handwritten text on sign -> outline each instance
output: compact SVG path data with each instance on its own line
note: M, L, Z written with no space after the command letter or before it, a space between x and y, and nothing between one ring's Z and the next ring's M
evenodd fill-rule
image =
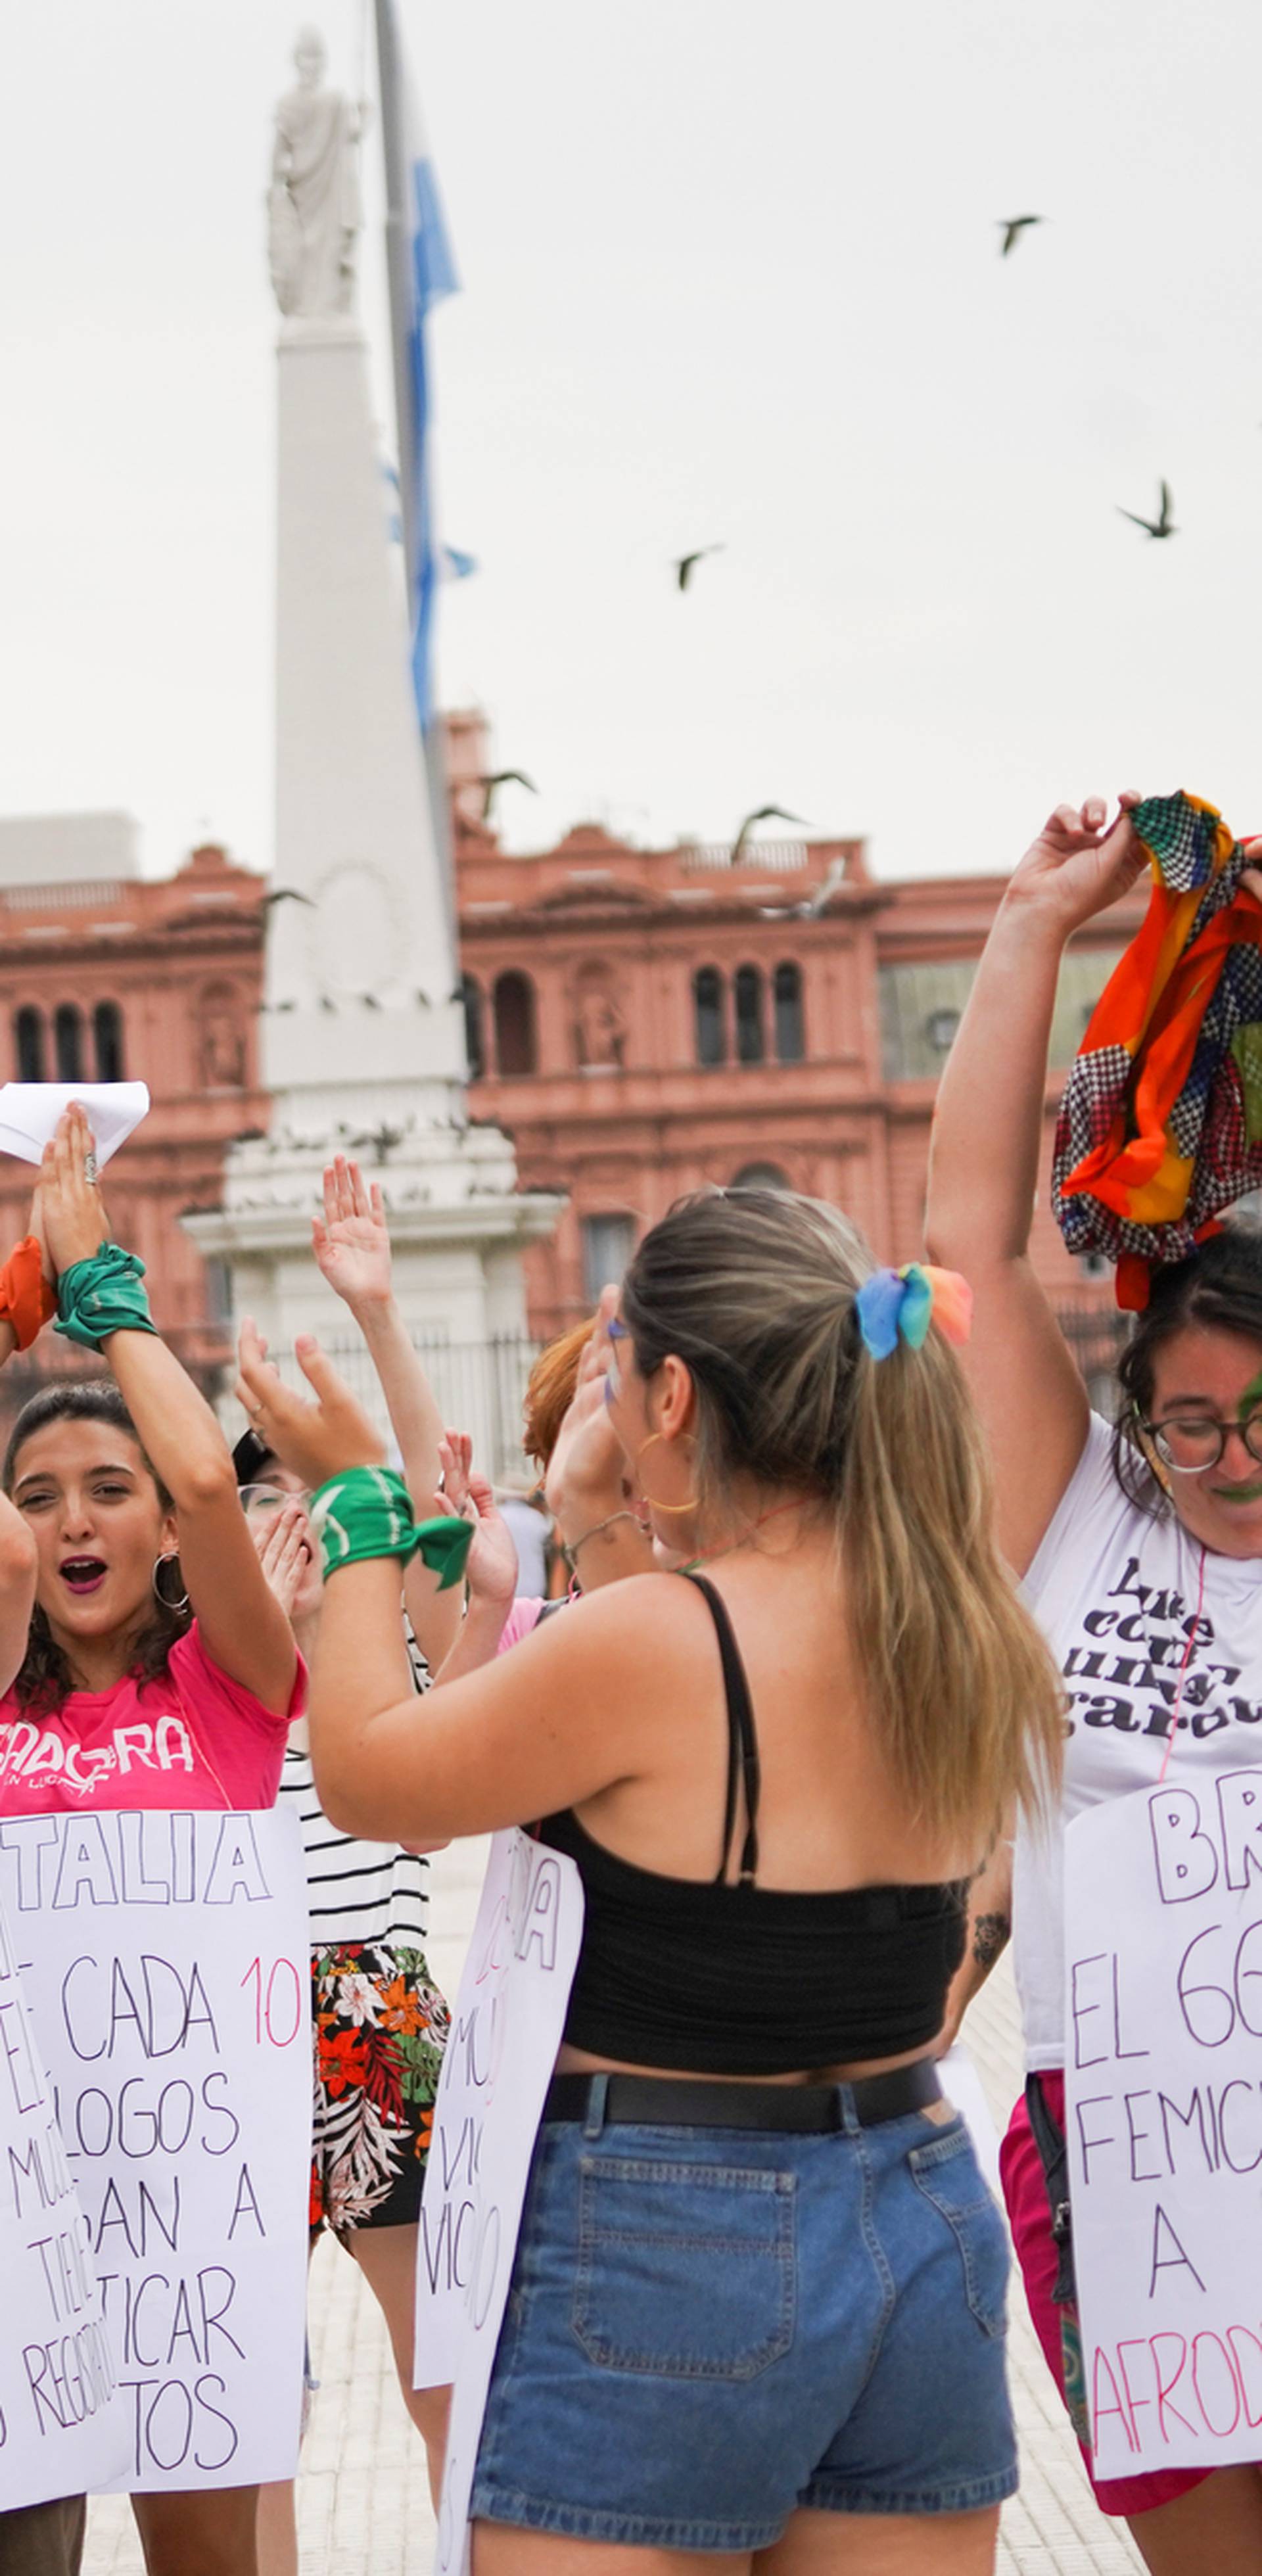
M4 2282L5 2330L0 2340L0 2512L109 2484L126 2468L128 2455L126 2416L92 2260L88 2230L54 2115L52 2084L45 2073L17 1971L17 1949L6 1913L0 1905L0 2279Z
M455 2384L440 2511L437 2565L443 2576L466 2567L468 2509L482 2420L507 2295L536 2135L563 2028L582 1935L583 1893L574 1862L514 1829L495 1834L443 2069L424 2190L418 2257L415 2384Z
M287 1814L92 1813L0 1822L0 1901L6 1906L43 2063L49 2068L68 2169L77 2186L128 2418L128 2461L118 2483L143 2490L287 2479L296 2466L302 2379L311 2062L305 1875L296 1820ZM34 2396L47 2430L64 2421L67 2397L51 2365Z
M1262 2457L1262 1767L1220 1775L1215 1782L1140 1791L1079 1816L1066 1832L1067 2110L1073 2231L1087 2395L1100 2474L1114 2476L1170 2466L1210 2467Z

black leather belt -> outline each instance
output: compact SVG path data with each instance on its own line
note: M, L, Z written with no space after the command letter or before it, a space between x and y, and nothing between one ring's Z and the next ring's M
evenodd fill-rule
M906 2115L943 2098L935 2061L922 2059L904 2067L857 2079L846 2085L780 2085L740 2080L722 2083L683 2078L613 2074L606 2077L565 2073L552 2079L544 2102L543 2120L586 2120L592 2113L605 2124L674 2125L816 2134L840 2131L846 2127L845 2100L849 2096L858 2124L866 2126ZM605 2086L602 2109L596 2088Z

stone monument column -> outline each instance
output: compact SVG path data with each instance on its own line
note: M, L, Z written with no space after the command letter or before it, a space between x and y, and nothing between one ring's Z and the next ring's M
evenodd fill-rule
M560 1201L518 1193L512 1144L498 1129L468 1126L463 1012L410 675L405 595L387 533L388 503L370 405L365 334L352 308L360 208L357 163L364 108L321 86L325 50L318 34L305 30L295 52L299 83L279 104L268 211L270 264L279 309L275 860L267 917L262 1072L273 1102L270 1134L232 1149L222 1208L185 1221L201 1249L231 1262L234 1312L252 1312L278 1351L305 1328L344 1338L349 1324L310 1259L310 1228L323 1164L336 1149L357 1153L381 1183L390 1218L398 1298L413 1329L463 1346L525 1329L519 1249L552 1229ZM470 1424L490 1457L492 1426Z

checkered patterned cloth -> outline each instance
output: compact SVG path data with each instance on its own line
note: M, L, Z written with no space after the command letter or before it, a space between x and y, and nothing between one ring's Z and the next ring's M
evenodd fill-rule
M1102 1253L1117 1264L1118 1305L1143 1307L1152 1265L1181 1259L1214 1228L1218 1213L1262 1182L1262 904L1239 884L1246 857L1215 809L1199 798L1180 794L1146 800L1132 818L1150 861L1154 883L1144 924L1117 967L1090 1021L1061 1103L1053 1166L1053 1208L1069 1251Z

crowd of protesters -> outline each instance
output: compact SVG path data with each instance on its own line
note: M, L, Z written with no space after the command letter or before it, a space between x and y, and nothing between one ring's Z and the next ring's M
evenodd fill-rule
M644 1234L620 1287L540 1358L527 1397L522 1488L502 1510L463 1431L444 1425L392 1295L385 1210L352 1163L330 1165L312 1255L368 1343L392 1432L388 1444L314 1341L297 1345L308 1393L285 1384L251 1323L242 1326L236 1448L151 1323L139 1261L112 1241L85 1113L68 1111L40 1169L29 1235L0 1275L0 1361L55 1318L109 1373L52 1379L13 1423L0 1494L0 1818L95 1806L295 1810L307 1859L314 2091L309 2230L335 2234L374 2291L438 2491L449 2392L413 2390L413 2292L421 2185L450 2012L426 1964L428 1850L516 1825L573 1859L585 1894L582 1947L540 2128L472 2486L475 2576L680 2572L699 2561L778 2576L984 2576L1019 2472L1003 2352L1011 2232L1038 2336L1081 2433L1065 2157L1062 1822L1152 1780L1154 1752L1197 1780L1258 1759L1247 1729L1153 1733L1066 1723L1065 1671L1096 1597L1133 1565L1153 1592L1181 1589L1262 1696L1253 1563L1262 1556L1262 1237L1234 1222L1160 1270L1122 1358L1114 1419L1096 1417L1029 1258L1053 1006L1064 943L1134 883L1145 856L1128 799L1056 812L1010 881L939 1091L924 1259L884 1269L838 1209L778 1190L711 1190L681 1202ZM1097 2482L1156 2576L1238 2576L1262 2566L1262 2476L1248 2464ZM291 2576L298 2563L292 2488L195 2487L133 2498L150 2576ZM941 2054L1012 1932L1030 2075L1002 2149L1007 2228L938 2071ZM0 2516L0 2570L60 2576L80 2563L82 2498ZM374 2069L370 2098L347 2090L336 2043L353 2021ZM139 1724L179 1741L178 1763L122 1761ZM337 1482L337 1549L323 1538L322 1490Z

